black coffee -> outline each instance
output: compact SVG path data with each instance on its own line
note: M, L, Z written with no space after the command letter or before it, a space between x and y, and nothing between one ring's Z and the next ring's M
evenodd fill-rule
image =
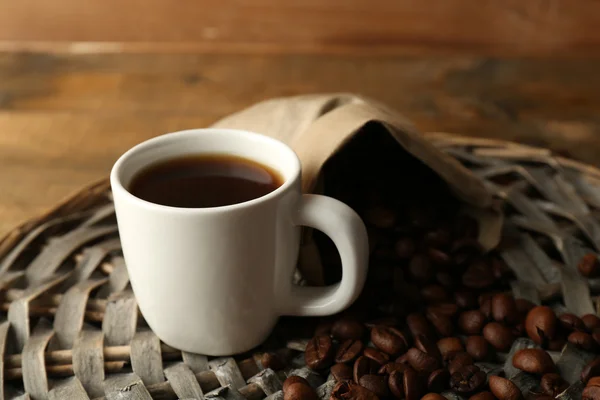
M273 191L283 184L283 180L279 173L265 166L241 157L226 155L196 155L177 158L152 165L143 170L136 175L129 186L129 191L134 195L144 200L161 205L188 208L219 207L244 202L263 196Z

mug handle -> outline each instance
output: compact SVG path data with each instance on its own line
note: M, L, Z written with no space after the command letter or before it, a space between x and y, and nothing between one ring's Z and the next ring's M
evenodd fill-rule
M364 285L367 276L369 252L367 231L363 222L356 212L345 204L333 198L320 195L302 195L298 211L293 222L297 225L302 225L314 228L321 231L330 237L336 246L340 255L342 264L342 278L340 282L329 286L321 287L305 287L292 285L291 292L282 303L282 314L298 316L321 316L334 314L339 312L351 305L359 295Z

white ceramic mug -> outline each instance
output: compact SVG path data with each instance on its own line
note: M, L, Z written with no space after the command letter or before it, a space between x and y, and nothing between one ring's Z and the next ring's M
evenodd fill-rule
M365 227L358 215L346 205L330 197L301 194L301 165L297 156L286 144L269 137L245 131L220 129L196 129L168 134L151 139L134 147L121 156L114 166L110 177L123 252L133 290L141 312L152 330L167 344L186 351L211 355L227 355L247 351L264 341L281 315L316 316L336 313L347 307L357 298L365 282L368 262L368 241ZM154 204L133 195L127 190L131 180L140 170L158 162L193 154L224 154L240 156L272 168L281 174L284 182L279 188L259 198L227 206L207 208L180 208ZM327 234L337 246L342 261L343 275L340 283L327 287L298 287L291 282L299 251L300 232L303 225L315 228Z

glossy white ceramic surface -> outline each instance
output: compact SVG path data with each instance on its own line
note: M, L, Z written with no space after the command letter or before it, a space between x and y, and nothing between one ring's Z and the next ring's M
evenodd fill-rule
M167 134L139 144L121 156L112 169L111 182L123 251L132 286L142 314L152 329L165 343L182 350L210 355L227 355L247 351L266 339L280 315L327 315L341 311L354 301L363 287L367 271L368 249L366 230L358 215L346 205L329 197L301 194L301 166L296 154L286 145L272 138L245 131L217 129L198 129ZM138 171L154 163L183 155L203 153L231 154L254 160L279 171L284 178L284 185L265 196L246 202L228 206L209 208L179 208L153 204L136 197L127 191L128 184ZM343 278L339 284L329 287L297 287L291 282L298 255L301 225L311 226L324 232L333 239L341 255L343 267Z

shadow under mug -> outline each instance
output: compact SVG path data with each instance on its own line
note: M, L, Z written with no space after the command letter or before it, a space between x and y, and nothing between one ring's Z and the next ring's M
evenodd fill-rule
M252 132L222 129L197 129L172 133L154 138L135 146L120 157L113 167L110 177L123 252L132 287L141 312L151 329L166 343L181 350L215 356L235 354L249 350L265 340L279 317L284 315L319 316L337 313L350 305L360 293L365 282L368 265L368 241L365 227L359 216L348 206L330 197L301 194L301 164L293 150L278 140ZM200 154L227 154L247 158L278 171L283 178L283 185L260 198L228 206L205 208L180 208L154 204L136 197L127 190L131 180L139 171L155 163L179 157ZM338 284L324 287L300 287L293 284L292 279L299 252L301 226L313 227L327 234L337 246L342 262L342 279Z

